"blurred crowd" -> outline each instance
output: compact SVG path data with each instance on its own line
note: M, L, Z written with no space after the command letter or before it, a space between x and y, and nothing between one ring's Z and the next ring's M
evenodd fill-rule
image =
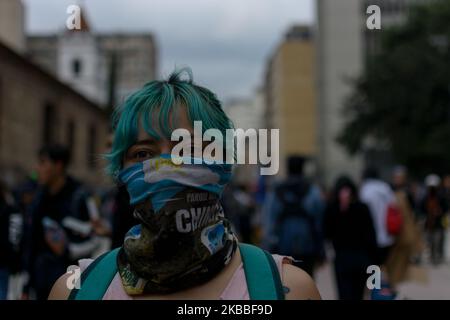
M382 271L381 288L370 293L372 299L389 299L395 297L397 284L407 279L409 266L424 263L424 256L433 264L442 264L445 260L444 247L450 202L450 174L442 177L431 173L421 182L409 180L407 169L401 166L394 168L390 181L383 181L375 168L366 168L358 183L346 176L338 178L333 188L327 191L302 173L306 159L291 156L288 160L288 176L284 181L268 184L262 175L256 184L231 183L225 191L222 200L225 211L240 241L258 244L272 252L293 257L295 264L314 277L315 270L327 260L333 262L339 299L364 299L367 294L367 268L372 265L380 266ZM79 259L96 257L103 252L121 245L126 232L136 224L126 188L112 185L110 189L92 190L66 172L71 156L64 146L55 145L41 148L36 173L12 189L0 184L0 299L46 299L54 282L72 265L77 265ZM13 295L8 286L17 275L23 280Z
M315 270L327 261L333 265L339 299L363 299L386 300L399 298L397 287L400 283L420 277L424 264L440 265L445 261L445 238L449 220L450 194L450 174L441 176L430 173L421 181L412 178L404 166L393 167L390 178L383 180L377 168L367 167L362 171L360 181L354 181L349 176L343 175L336 180L332 188L326 189L304 175L305 158L291 157L288 161L288 177L283 181L269 185L262 179L255 188L231 185L224 199L224 204L240 238L260 244L269 251L294 257L294 263L314 277ZM368 291L367 281L372 272L370 266L378 266L380 271L379 283L373 282L375 287Z
M78 260L84 258L93 258L110 249L121 245L125 234L135 223L132 210L129 204L129 197L125 188L119 187L98 190L89 187L67 173L70 156L68 149L60 145L52 145L41 149L39 153L36 174L29 177L14 188L8 189L3 185L0 190L0 299L31 299L46 300L55 280L65 273L70 265L78 265ZM20 287L15 290L8 290L8 286L16 274L21 278Z

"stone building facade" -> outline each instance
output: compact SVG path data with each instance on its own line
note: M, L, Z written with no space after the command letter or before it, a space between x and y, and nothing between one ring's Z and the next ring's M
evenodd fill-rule
M69 170L71 174L91 185L100 186L109 182L103 172L103 161L100 156L105 150L109 132L109 119L105 112L92 102L68 86L58 80L48 72L30 62L24 57L8 47L0 43L0 174L7 184L13 185L26 175L32 174L38 160L37 152L41 146L52 143L60 143L69 147L72 155L72 161Z

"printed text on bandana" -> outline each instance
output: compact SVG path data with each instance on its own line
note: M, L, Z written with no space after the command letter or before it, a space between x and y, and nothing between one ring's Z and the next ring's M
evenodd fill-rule
M217 210L216 205L198 207L194 207L189 209L181 209L177 211L175 215L177 232L184 233L192 232L207 225L216 219Z

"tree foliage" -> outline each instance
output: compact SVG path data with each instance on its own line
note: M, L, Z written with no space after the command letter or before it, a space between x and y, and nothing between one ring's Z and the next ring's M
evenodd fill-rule
M440 173L450 170L450 1L436 1L426 5L422 5L412 8L407 20L404 24L381 31L381 47L379 53L368 58L365 70L361 77L354 82L354 90L346 102L344 109L346 124L336 140L352 154L363 152L368 138L377 144L387 146L394 159L400 163L407 165L411 170L418 174L434 171Z

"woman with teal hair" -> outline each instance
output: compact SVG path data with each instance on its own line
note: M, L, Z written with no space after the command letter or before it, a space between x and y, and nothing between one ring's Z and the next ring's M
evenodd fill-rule
M135 217L141 223L131 228L126 235L122 246L104 254L95 260L86 259L79 262L82 273L80 281L71 273L63 275L54 286L48 299L74 299L78 300L99 299L300 299L321 299L313 280L304 272L291 264L291 258L269 253L255 246L239 243L232 230L220 203L222 192L232 176L232 164L200 157L212 141L198 143L197 139L173 139L175 129L182 129L190 135L195 136L195 122L200 121L203 133L212 128L226 136L226 129L233 129L232 123L223 110L220 102L211 91L193 83L191 69L185 68L173 73L167 81L152 81L129 97L113 117L115 133L111 152L105 156L108 161L107 172L120 184L127 187ZM172 156L174 149L182 144L177 159ZM225 147L222 151L226 153L229 148ZM183 80L183 74L187 74L187 79Z

